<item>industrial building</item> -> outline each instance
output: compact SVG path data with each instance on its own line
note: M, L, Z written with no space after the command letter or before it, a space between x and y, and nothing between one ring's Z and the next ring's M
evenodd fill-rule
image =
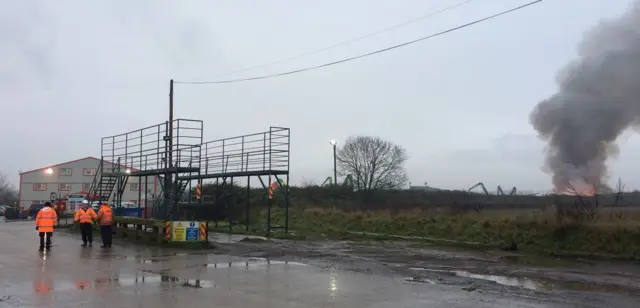
M85 158L47 166L32 170L20 173L19 196L19 206L27 208L32 204L45 202L55 198L65 198L70 195L84 194L88 194L100 164L100 159L93 157L85 157ZM146 196L150 203L161 190L158 176L149 176L148 178L142 177L132 177L128 179L127 183L122 195L122 202L129 202L135 204L140 200L140 206L144 207L146 204L145 199L145 182L147 182ZM107 172L117 164L104 161L104 167ZM120 168L126 168L124 165Z

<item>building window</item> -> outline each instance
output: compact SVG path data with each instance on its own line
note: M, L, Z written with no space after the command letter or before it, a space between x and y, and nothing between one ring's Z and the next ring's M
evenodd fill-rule
M95 176L96 174L96 168L83 168L83 175L86 176Z
M62 176L71 176L72 174L72 168L59 168L59 175Z
M47 184L33 184L33 191L46 191L47 189Z
M90 191L91 187L91 183L83 183L83 191L86 192Z
M138 191L139 189L139 183L130 183L130 190L133 191Z
M71 191L72 188L72 184L66 183L62 183L60 184L59 185L59 189L57 190L62 191Z

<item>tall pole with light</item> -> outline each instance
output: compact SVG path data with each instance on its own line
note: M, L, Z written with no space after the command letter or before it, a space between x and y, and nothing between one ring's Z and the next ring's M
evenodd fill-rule
M337 160L336 147L337 143L336 140L331 140L330 143L332 145L333 149L333 153L334 169L334 187L337 187L338 184L337 179Z

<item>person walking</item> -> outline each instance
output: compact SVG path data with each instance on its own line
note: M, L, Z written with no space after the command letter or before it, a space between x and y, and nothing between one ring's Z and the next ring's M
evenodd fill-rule
M89 207L89 204L87 200L83 200L80 209L76 211L74 218L74 222L80 224L81 235L83 243L81 246L84 247L92 247L92 243L93 237L92 233L93 229L92 225L95 220L97 220L97 214L93 209Z
M38 213L36 216L36 229L39 233L40 241L39 251L44 251L45 247L47 251L51 250L52 244L52 240L53 230L58 218L56 211L52 207L51 202L46 202L44 206Z
M97 214L97 218L100 224L100 230L103 243L102 248L111 248L112 242L112 234L113 216L113 212L107 202L102 202Z

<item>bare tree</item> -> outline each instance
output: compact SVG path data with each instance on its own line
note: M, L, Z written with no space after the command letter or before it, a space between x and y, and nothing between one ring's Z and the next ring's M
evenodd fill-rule
M358 136L348 138L337 154L337 158L340 172L344 175L352 174L354 189L362 191L368 191L384 189L394 189L399 188L406 184L408 179L404 168L404 164L408 158L406 150L400 146L377 137L365 136Z
M5 204L9 205L16 201L17 201L17 193L13 186L9 182L4 175L0 173L0 204Z

